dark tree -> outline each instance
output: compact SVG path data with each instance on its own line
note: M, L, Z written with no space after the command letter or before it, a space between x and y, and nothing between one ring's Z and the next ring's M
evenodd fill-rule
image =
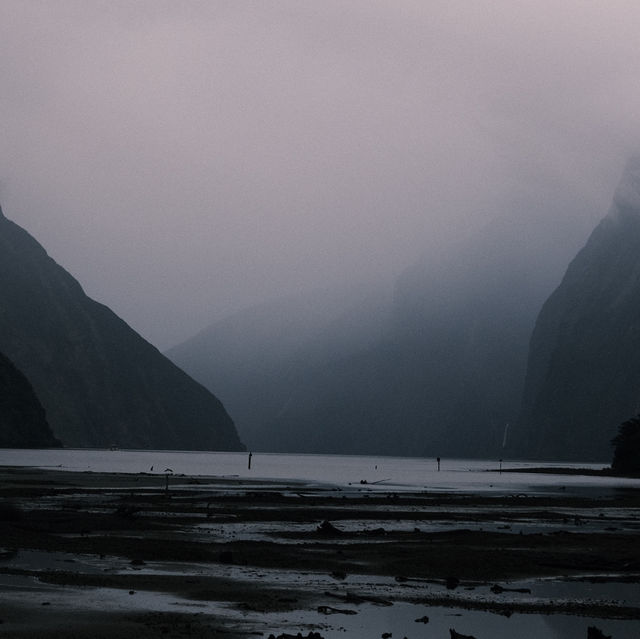
M612 443L615 447L612 468L614 471L633 474L640 474L640 414L622 423L616 437L612 438Z

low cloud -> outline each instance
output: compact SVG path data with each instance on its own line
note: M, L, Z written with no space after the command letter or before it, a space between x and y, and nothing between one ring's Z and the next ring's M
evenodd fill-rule
M640 46L636 32L640 11L636 2L333 2L133 2L5 0L0 7L0 195L6 214L34 234L61 264L78 277L89 294L110 306L157 345L166 348L231 310L272 297L345 281L393 277L416 258L477 229L498 215L559 215L576 226L576 243L605 211L626 157L640 148L636 114L640 111Z

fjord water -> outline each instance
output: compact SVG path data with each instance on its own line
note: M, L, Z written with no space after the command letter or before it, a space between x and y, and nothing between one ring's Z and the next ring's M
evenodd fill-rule
M68 471L142 473L221 477L235 477L241 479L303 481L340 485L365 486L369 489L459 491L484 492L542 491L607 491L626 486L640 487L640 480L598 476L553 474L553 469L559 467L601 469L606 464L578 464L441 458L439 471L437 459L388 457L252 453L250 469L248 453L83 449L0 449L0 465L55 468ZM504 470L546 467L549 473L500 472L501 466Z

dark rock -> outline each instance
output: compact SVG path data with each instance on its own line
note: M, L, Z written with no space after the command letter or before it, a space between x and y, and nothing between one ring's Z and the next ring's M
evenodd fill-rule
M342 593L325 592L324 594L329 597L339 599L347 603L359 604L367 602L382 606L392 606L394 602L379 597L368 595L360 595L352 592Z
M425 615L425 616L422 617L414 620L417 623L425 623L423 624L429 623L429 617Z
M19 371L7 357L0 353L0 448L41 448L58 447L62 444L53 435L47 421L45 412L30 383L24 375Z
M322 606L318 606L317 611L322 614L329 615L337 614L354 615L358 612L353 610L347 609L341 609L325 605L320 605Z
M589 626L587 633L587 639L612 639L611 635L606 635L598 628L594 626Z
M457 632L453 629L452 628L449 630L450 634L450 639L476 639L474 636L470 635L465 635Z
M46 417L52 432L64 445L80 447L103 447L214 450L239 450L243 448L230 418L217 398L167 359L110 310L86 296L79 283L50 257L34 238L4 216L0 209L0 298L2 305L0 316L0 349L28 379L46 412Z
M492 593L499 594L505 592L528 593L532 591L528 588L506 588L501 586L495 583L490 589Z
M121 505L117 507L114 514L119 517L128 518L133 518L134 515L140 511L140 509L136 507L129 505L125 504L121 504Z
M640 316L637 311L640 306L640 157L629 163L615 194L608 214L592 233L584 247L571 262L560 285L547 300L539 314L531 339L521 415L512 441L518 442L515 453L530 458L555 458L586 461L608 459L611 452L611 441L621 423L637 412L638 390L640 384Z
M332 523L325 519L317 528L317 532L327 536L340 535L343 531L335 527Z
M447 589L453 590L457 588L459 586L460 582L459 578L458 578L454 576L450 576L446 578L445 583Z

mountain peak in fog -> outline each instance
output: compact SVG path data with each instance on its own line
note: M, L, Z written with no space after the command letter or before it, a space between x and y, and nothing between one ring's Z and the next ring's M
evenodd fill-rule
M631 157L626 164L625 169L616 189L614 194L613 201L608 218L617 219L622 215L632 214L636 215L640 215L640 154Z
M571 262L560 285L546 301L538 317L530 343L528 366L518 436L519 453L527 457L602 460L610 456L610 442L620 423L639 411L640 365L637 355L640 350L640 205L640 157L635 157L627 163L607 216L593 231L585 246Z

